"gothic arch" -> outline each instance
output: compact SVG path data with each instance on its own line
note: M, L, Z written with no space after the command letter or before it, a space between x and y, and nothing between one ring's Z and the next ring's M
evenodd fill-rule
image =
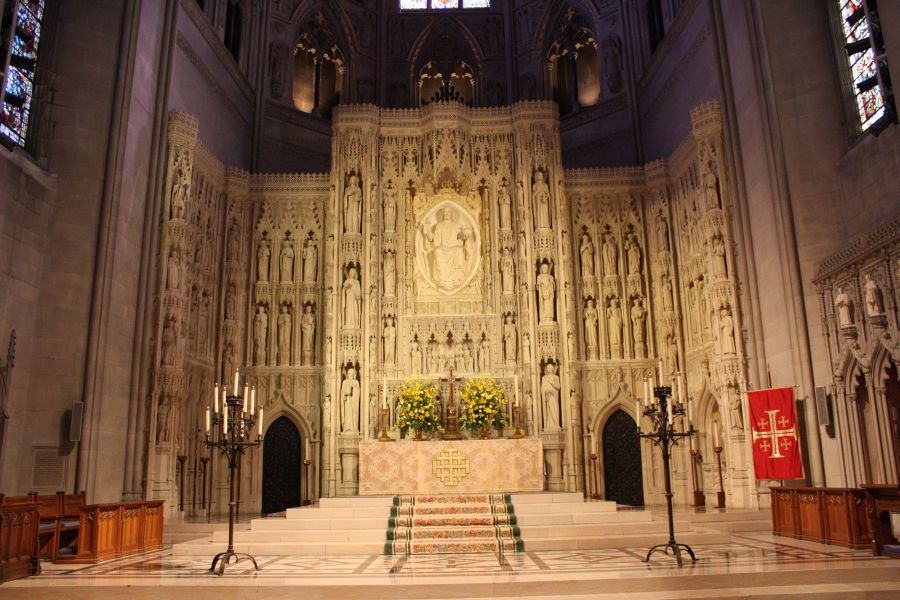
M566 2L553 2L547 3L547 7L535 28L533 43L533 48L539 50L541 58L545 57L550 44L548 40L550 30L554 28L565 11L570 7L587 20L592 30L595 34L603 29L601 18L594 5L590 0L566 0Z
M282 405L277 409L272 411L272 414L265 413L262 433L264 438L270 426L282 417L286 418L299 432L301 443L301 460L312 459L316 456L316 450L312 444L314 440L312 426L296 409L287 405ZM315 498L318 494L316 459L313 464L301 474L303 489L300 499L309 499L306 494L310 494ZM262 475L264 467L264 453L260 451L255 453L255 466L254 471L259 474L253 486L256 491L255 497L262 501L264 484ZM307 456L305 449L307 441L309 443L311 456ZM307 475L314 480L312 484L307 480Z
M320 0L313 2L301 2L294 10L290 18L290 23L294 33L292 37L296 37L297 32L302 25L315 17L316 13L321 12L326 18L329 24L333 26L335 34L338 38L339 45L347 57L359 52L359 48L353 33L353 28L349 19L345 12L337 2L328 2Z
M483 65L483 56L476 37L468 27L458 19L450 15L440 15L425 26L411 45L406 58L409 66L408 80L410 87L410 96L415 95L418 102L420 96L415 92L419 75L426 63L435 59L433 41L445 35L457 42L458 59L469 65L474 74L475 82L472 99L477 105L479 96L479 87L482 81Z

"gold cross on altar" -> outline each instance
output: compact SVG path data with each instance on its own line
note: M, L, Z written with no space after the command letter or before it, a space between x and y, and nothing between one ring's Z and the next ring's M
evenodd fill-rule
M469 474L469 460L467 457L460 455L459 450L455 448L449 448L443 450L432 462L432 472L443 484L450 487L455 486L464 478Z
M461 436L457 428L457 421L458 417L455 403L454 394L455 389L454 384L458 382L462 382L464 379L460 377L454 377L452 367L449 372L449 376L445 378L439 378L439 382L449 382L449 397L447 407L447 422L445 430L442 437L446 440L460 440Z
M770 410L765 411L768 416L768 422L761 418L757 425L758 429L753 429L752 434L753 442L759 439L763 440L760 446L767 455L771 447L772 453L768 455L771 458L782 458L781 450L788 451L791 446L791 438L797 439L796 426L787 428L788 419L783 416L777 419L777 424L781 425L783 429L778 429L776 423L776 415L781 410Z

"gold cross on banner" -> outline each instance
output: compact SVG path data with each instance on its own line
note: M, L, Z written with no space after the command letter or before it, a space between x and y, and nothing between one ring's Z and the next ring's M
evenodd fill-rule
M446 448L432 461L432 473L445 485L451 487L455 486L469 474L469 459L459 453L459 450L455 448Z
M795 426L787 428L788 419L783 416L777 420L777 424L782 425L782 429L778 429L776 423L776 415L781 411L777 409L765 411L768 417L768 422L760 418L758 425L758 430L752 430L752 436L753 442L759 439L764 440L760 445L764 452L768 453L769 449L772 448L772 453L768 455L771 458L782 458L781 450L789 451L791 444L791 438L797 440L797 434Z

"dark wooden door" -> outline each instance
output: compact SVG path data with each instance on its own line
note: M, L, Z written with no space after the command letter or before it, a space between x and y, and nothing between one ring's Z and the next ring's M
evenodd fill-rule
M617 410L608 420L603 429L602 443L603 447L603 460L605 483L605 499L625 505L638 506L643 505L643 485L640 444L635 422L625 411Z
M281 512L287 508L301 506L301 436L295 425L287 417L280 417L271 424L266 432L263 447L263 479L262 512L266 514Z

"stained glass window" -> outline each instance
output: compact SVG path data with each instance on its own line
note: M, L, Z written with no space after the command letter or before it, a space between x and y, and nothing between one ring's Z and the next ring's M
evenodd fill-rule
M845 44L854 96L855 106L862 131L866 131L885 114L885 102L878 71L877 44L873 43L872 28L864 4L864 0L837 0L840 13L841 29Z
M400 0L400 10L417 10L430 9L434 10L457 9L490 8L490 0Z
M27 134L34 89L35 73L41 33L41 22L44 15L44 0L15 0L6 3L2 21L2 58L9 57L6 70L0 90L0 100L2 100L2 120L0 120L0 132L18 146L24 146Z

